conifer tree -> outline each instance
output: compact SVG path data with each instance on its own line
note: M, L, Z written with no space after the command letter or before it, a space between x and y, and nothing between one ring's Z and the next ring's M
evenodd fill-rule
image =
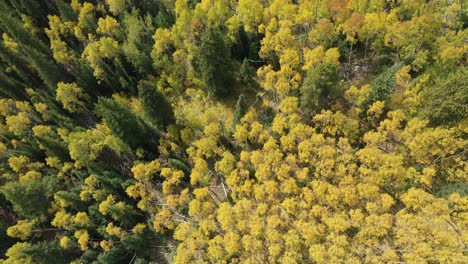
M453 124L466 118L468 114L468 79L466 78L468 71L465 66L460 69L453 70L446 74L434 76L434 84L425 88L423 94L423 99L425 104L421 106L421 110L422 116L428 117L432 122L434 124L443 124L441 123Z
M239 123L241 119L247 112L248 106L247 108L247 103L243 94L241 94L238 99L236 105L234 113L234 117L233 122L234 127Z
M213 27L209 27L202 33L199 47L197 52L194 56L194 65L201 78L205 83L208 95L212 96L221 97L225 96L231 92L230 90L232 86L232 78L230 60L230 51L220 29Z
M249 62L247 58L244 58L243 63L242 62L240 70L240 74L242 78L242 79L246 80L250 80L251 77L252 79L252 72L250 67Z
M75 19L76 19L76 14L73 10L72 7L63 0L55 0L55 4L59 13L61 18L65 21L71 21Z
M63 71L46 55L39 52L34 49L29 48L25 48L25 53L33 69L37 72L38 76L42 79L47 88L49 88L52 92L56 90L57 84L63 76Z
M59 246L56 241L49 242L47 241L43 241L38 243L34 244L27 248L22 251L24 254L32 258L35 263L64 263L69 262L75 258L77 254L73 254L72 251L65 250Z
M0 27L3 31L8 33L13 39L19 43L33 48L45 54L50 53L50 51L46 44L39 38L32 33L24 27L23 23L17 15L16 16L9 5L3 1L0 4L0 11L3 15L0 18Z
M46 177L41 180L31 180L20 182L10 182L0 188L0 192L12 203L15 210L20 216L33 219L46 217L49 204L49 197L52 195L55 188L55 181L50 177ZM42 201L39 203L36 201Z
M12 98L17 99L25 99L26 95L24 91L24 88L21 83L5 74L5 70L0 66L1 71L0 74L0 95L4 97Z
M172 107L170 103L164 95L157 90L155 85L148 81L141 81L138 87L138 92L143 109L152 122L156 125L163 129L167 127L170 124L175 123L175 119L174 114Z
M159 138L158 133L152 129L138 117L129 109L112 99L104 98L99 98L98 103L96 106L97 114L100 115L115 135L119 137L123 141L129 145L132 149L143 148L150 150L154 152Z
M301 98L301 106L304 110L312 113L316 111L326 105L326 101L328 96L336 94L339 88L338 86L339 78L336 65L329 63L323 63L312 69L308 72L300 88Z
M8 68L8 65L15 65L14 69L9 69L11 70L7 73L5 70L4 74L10 75L18 81L22 83L26 87L31 87L32 84L36 82L38 78L33 74L31 74L27 59L26 57L21 55L18 53L13 53L3 46L5 45L0 45L0 55Z

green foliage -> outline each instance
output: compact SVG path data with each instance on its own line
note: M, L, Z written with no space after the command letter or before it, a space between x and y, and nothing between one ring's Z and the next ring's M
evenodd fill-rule
M143 148L154 151L158 140L158 133L152 129L138 117L129 109L113 99L104 98L100 98L96 107L97 114L102 117L113 133L132 148L134 149L139 148Z
M151 50L151 38L155 28L148 20L145 21L135 9L130 13L126 13L123 20L124 28L125 26L126 39L122 46L122 49L128 61L140 72L148 75L151 71L151 67L152 61L147 55Z
M37 72L38 76L42 79L47 88L48 88L53 92L56 88L62 73L59 67L50 59L45 55L33 49L26 48L25 53L33 69Z
M22 87L21 83L5 74L4 69L0 74L0 96L17 99L22 99L26 98L24 91L24 87Z
M56 187L56 179L49 176L39 180L34 180L23 182L10 182L0 188L0 190L9 202L11 202L15 210L20 216L33 219L38 218L44 219L47 215L47 211L49 207L49 199L53 194ZM36 201L42 201L39 203Z
M155 19L155 23L158 28L170 28L174 23L174 18L173 14L169 11L168 10L163 1L159 2L156 3L159 3L155 5L154 2L146 0L147 6L157 6L157 13Z
M209 27L202 33L199 45L193 61L195 69L196 67L197 72L205 84L208 95L218 97L223 97L230 94L233 82L230 58L230 51L223 34L220 29L213 27Z
M42 241L43 242L36 243L25 249L22 252L33 259L34 263L48 264L51 263L66 263L74 259L76 256L75 254L71 254L59 246L57 242L54 241L50 242Z
M371 84L371 88L370 95L364 104L366 110L372 104L377 101L385 101L389 100L390 96L394 89L395 83L395 73L403 67L405 63L398 63L387 69L376 77L376 78L372 80Z
M166 97L156 89L156 85L148 81L141 81L138 87L138 94L144 111L147 116L154 124L158 126L162 129L165 129L169 125L175 122L174 112L170 103Z
M16 241L16 239L8 236L6 232L6 231L11 224L10 224L6 222L5 223L3 219L1 220L0 221L0 241L2 241L2 243L0 245L0 255L2 255L3 256L7 249L13 245ZM7 207L3 207L1 208L5 208L1 210L6 210Z
M75 19L76 19L76 14L73 10L70 5L65 2L67 1L61 0L55 0L55 4L57 7L58 12L59 10L60 16L64 21L71 21Z
M276 114L275 110L273 108L269 107L260 112L259 117L259 121L263 124L267 126L270 126L272 123Z
M234 113L234 117L233 122L234 127L239 123L241 118L247 113L248 108L246 100L244 95L242 94L241 94L238 99L236 105Z
M0 264L65 263L312 263L468 263L464 239L467 228L463 214L467 204L466 127L468 100L466 60L467 19L462 1L411 1L349 0L323 1L245 0L165 1L146 0L0 0Z
M425 87L423 91L423 104L421 110L421 115L430 119L432 123L436 125L443 124L454 124L468 117L468 77L468 70L465 65L453 71L445 72L435 71L432 76L434 80L433 84Z
M174 159L169 159L168 163L170 167L184 171L187 174L189 174L191 169L190 168L188 165L180 160Z
M241 81L245 84L248 85L252 83L253 79L254 73L249 63L249 60L246 58L244 58L239 71Z
M43 136L36 136L36 138L41 146L49 157L58 157L64 161L66 161L70 160L70 158L68 150L66 145L55 137L53 137L49 135L45 135Z
M118 245L113 247L108 251L102 253L98 256L96 261L92 263L98 264L117 263L130 263L133 257L133 254L126 249L123 245Z
M300 104L302 109L311 113L315 112L329 104L331 100L339 94L340 88L338 70L337 66L335 64L327 63L323 63L312 69L308 72L300 88L301 97L300 98Z
M50 54L50 51L47 46L42 40L38 40L36 36L30 31L25 28L22 21L20 19L19 15L13 13L11 9L5 1L1 1L0 4L0 10L3 14L0 18L0 27L3 32L7 32L14 40L18 42L25 47L36 50L37 53Z
M453 183L448 183L443 186L442 187L437 193L438 198L439 197L446 198L446 199L450 197L453 193L458 193L463 197L464 197L468 196L468 184L465 182L455 182Z

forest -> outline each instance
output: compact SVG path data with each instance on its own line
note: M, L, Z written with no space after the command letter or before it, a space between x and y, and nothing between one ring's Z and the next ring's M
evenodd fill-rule
M417 264L468 263L468 8L465 0L0 0L0 264L89 264L226 263L266 264L412 263Z

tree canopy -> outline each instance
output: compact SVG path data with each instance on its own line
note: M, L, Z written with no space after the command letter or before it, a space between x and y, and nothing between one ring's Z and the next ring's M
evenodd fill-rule
M465 1L297 0L197 0L137 0L5 0L0 4L0 264L65 263L119 263L468 263L468 86L467 82L468 36Z

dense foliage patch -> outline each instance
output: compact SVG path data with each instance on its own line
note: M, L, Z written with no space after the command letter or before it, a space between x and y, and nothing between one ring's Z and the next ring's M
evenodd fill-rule
M468 263L468 158L467 9L463 1L421 0L388 1L384 0L190 0L0 0L0 263L324 263Z

